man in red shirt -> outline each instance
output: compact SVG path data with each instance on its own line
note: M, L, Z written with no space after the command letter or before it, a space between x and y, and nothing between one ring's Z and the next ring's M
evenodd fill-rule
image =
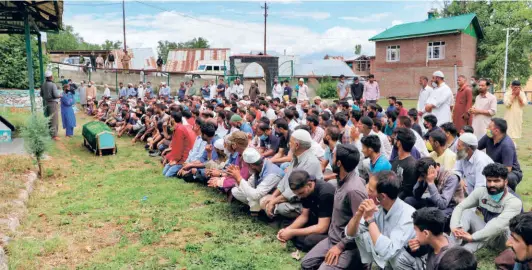
M457 80L459 88L457 92L456 97L454 108L452 114L452 120L457 130L461 130L463 126L467 125L472 126L472 116L469 115L468 111L472 106L473 101L472 92L471 86L468 86L466 76L460 75Z
M408 110L405 108L404 107L402 101L397 101L396 103L397 109L396 109L398 112L399 116L408 116Z
M186 126L182 124L182 112L172 112L171 116L175 122L174 130L170 146L171 150L165 157L169 161L170 166L183 164L186 160L193 145L196 137L190 125Z

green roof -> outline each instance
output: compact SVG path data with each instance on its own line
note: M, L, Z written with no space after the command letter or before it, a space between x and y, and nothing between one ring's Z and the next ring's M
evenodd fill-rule
M464 31L471 25L473 26L477 39L483 39L483 33L475 13L471 13L458 16L434 19L430 19L423 21L403 24L394 26L369 39L371 41L378 41L404 39L434 35L454 33Z

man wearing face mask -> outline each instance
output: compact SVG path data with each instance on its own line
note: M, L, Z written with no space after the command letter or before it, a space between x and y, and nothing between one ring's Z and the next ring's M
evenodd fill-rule
M451 107L453 96L453 94L450 88L444 81L444 75L442 71L437 71L433 73L432 80L432 85L434 88L429 98L427 99L424 111L431 114L435 115L438 121L437 126L444 123L451 121Z
M302 260L301 265L302 269L344 269L362 269L363 267L357 252L357 246L354 239L345 238L344 231L346 226L351 218L357 211L364 200L368 198L363 179L357 176L355 169L358 164L360 156L358 149L352 145L338 145L333 165L333 172L337 175L338 185L334 198L332 217L327 238L318 243Z
M508 231L509 221L522 211L522 201L512 193L507 187L508 181L507 179L508 171L504 165L497 163L488 164L481 173L486 177L486 188L480 188L476 189L455 208L451 217L450 226L453 236L457 239L462 240L465 249L474 252L485 246L495 249L504 249L509 232ZM478 208L483 215L483 219L475 214L474 208Z
M493 118L488 127L487 133L479 141L478 145L479 145L478 149L482 150L486 149L486 153L494 162L503 164L508 170L508 186L515 191L517 186L523 178L523 174L518 160L514 142L512 140L506 133L508 127L506 120L499 118Z
M383 171L371 176L367 187L369 199L364 200L346 227L345 232L347 239L355 239L363 263L376 263L380 269L401 269L398 260L406 252L405 248L408 244L409 240L414 238L415 234L412 217L415 209L403 201L398 197L400 190L401 181L393 171Z
M472 126L474 130L474 134L478 137L476 138L479 139L486 134L486 130L492 118L497 112L497 98L493 94L489 93L488 88L490 84L486 79L479 79L478 85L479 95L475 98L475 102L473 107L469 109L468 113L471 115L472 121Z
M260 205L260 200L277 186L283 175L283 171L279 167L268 160L265 160L257 150L253 148L247 148L242 155L243 161L248 165L250 176L247 180L242 178L240 174L240 169L236 166L228 168L228 174L232 176L236 181L236 186L231 189L234 198L245 204L249 205L251 214L256 215L261 210Z
M257 131L257 135L260 140L260 151L262 158L266 158L274 156L279 150L279 146L280 140L278 136L276 136L269 125L261 121L258 126Z
M457 149L456 161L454 169L461 179L462 184L466 190L469 195L476 189L480 187L485 187L486 183L484 175L480 172L489 164L494 162L487 154L482 151L478 150L478 142L475 135L471 133L464 133L459 138Z

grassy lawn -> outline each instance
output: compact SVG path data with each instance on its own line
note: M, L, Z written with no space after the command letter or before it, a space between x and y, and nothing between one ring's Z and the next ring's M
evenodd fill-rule
M56 143L45 165L45 181L39 181L29 201L27 218L23 220L18 234L8 247L10 269L224 269L299 269L299 263L289 257L294 248L282 246L276 239L276 230L265 223L249 216L239 204L229 204L224 201L224 196L205 187L186 183L179 179L165 179L161 174L161 167L157 159L149 157L140 144L132 147L128 138L118 139L118 155L97 157L82 146L81 128L77 127L74 138ZM530 176L532 165L531 153L532 139L527 136L532 130L532 120L525 117L524 138L518 141L520 162L525 174ZM526 177L518 187L527 211L532 205L530 181ZM477 255L482 262L481 269L493 269L493 255L488 251L481 251ZM11 163L4 155L0 166ZM78 114L78 124L88 120ZM525 115L531 115L532 107L527 107ZM3 111L10 120L13 115L8 111ZM406 107L414 106L414 102L405 102ZM503 107L499 106L499 115L503 115ZM25 117L16 114L17 119Z

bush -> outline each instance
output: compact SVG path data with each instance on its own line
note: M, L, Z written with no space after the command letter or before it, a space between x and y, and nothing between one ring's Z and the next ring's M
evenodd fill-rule
M327 78L323 78L320 82L320 84L316 92L318 96L319 96L323 99L327 99L338 98L337 91L337 81L336 81L329 77L325 77Z
M37 164L39 169L38 174L42 178L43 170L41 161L44 155L49 149L51 145L51 140L49 123L50 119L40 114L32 114L28 120L26 125L22 129L21 135L24 139L24 143L26 148L28 152L35 160Z

